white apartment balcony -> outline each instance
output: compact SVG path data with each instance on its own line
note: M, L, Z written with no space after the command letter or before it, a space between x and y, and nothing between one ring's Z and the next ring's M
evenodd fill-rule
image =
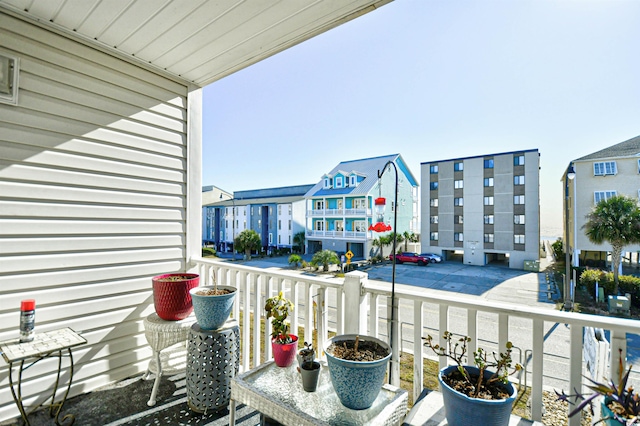
M311 216L316 217L372 217L372 209L361 209L355 208L353 209L314 209L309 211Z
M357 240L365 240L370 238L370 232L350 231L325 231L311 230L307 230L306 237L319 238L337 238Z
M582 389L583 357L583 337L585 326L610 330L611 353L626 355L627 334L640 335L640 321L635 320L573 313L458 296L454 294L444 296L418 288L395 288L395 307L399 315L393 326L393 351L391 369L392 384L399 385L399 356L401 352L414 354L413 388L410 392L415 400L423 389L423 360L429 353L423 349L422 340L426 335L439 336L446 330L471 337L470 353L478 347L497 349L510 340L522 351L524 372L518 380L531 388L531 419L541 421L543 412L543 391ZM253 367L263 352L267 359L272 357L270 345L261 346L261 341L269 341L270 325L267 321L263 336L259 327L264 318L263 305L266 298L282 290L295 303L296 309L290 324L293 330L303 329L304 340L313 329L317 329L318 347L322 348L331 331L338 334L357 333L372 335L388 341L390 323L391 287L388 283L381 284L369 281L366 273L357 271L347 274L344 279L308 276L291 271L266 270L219 261L194 257L193 262L204 281L201 285L210 285L214 274L219 282L239 288L232 316L241 319L242 348L253 348L241 353L241 369L245 371ZM551 352L545 342L556 327L568 328L569 338L561 352ZM562 377L550 378L548 372L560 359L569 364ZM575 426L581 423L578 415L569 420L569 426ZM464 319L454 323L466 325L460 328L454 325L453 317ZM440 366L446 365L446 359L440 359ZM316 311L317 305L326 307Z

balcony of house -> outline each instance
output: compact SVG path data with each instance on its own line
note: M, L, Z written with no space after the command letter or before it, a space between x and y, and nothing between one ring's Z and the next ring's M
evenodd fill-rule
M400 358L412 357L412 384L408 390L410 400L416 400L423 391L425 374L424 361L430 354L423 346L423 337L430 335L436 337L447 331L470 337L469 354L480 347L493 351L504 347L507 341L513 342L516 355L514 359L525 367L514 379L521 389L528 389L531 420L541 421L543 416L543 396L551 394L553 389L566 391L583 388L583 375L587 367L583 354L583 339L588 328L603 329L609 335L611 353L626 357L628 336L635 338L640 335L640 322L629 319L581 314L462 296L458 293L426 292L422 288L403 286L395 288L393 303L391 284L371 281L366 273L359 271L349 273L343 278L318 277L293 271L266 270L196 257L193 261L205 284L211 283L213 275L221 283L239 288L232 316L240 320L242 347L252 349L240 353L241 370L246 371L272 357L271 346L267 344L272 329L269 323L264 324L264 331L260 331L264 321L263 307L265 299L281 291L296 304L295 313L291 319L291 329L297 331L300 339L307 340L315 331L318 348L322 348L331 335L352 333L372 335L387 342L392 335L391 385L400 386ZM559 327L566 332L567 338L558 343L554 334ZM611 377L618 372L614 361L605 376ZM579 415L569 419L569 426L580 425ZM438 361L441 368L447 364L447 360L441 357ZM390 321L393 307L395 321Z
M329 230L325 231L319 230L307 230L306 237L317 238L334 238L356 240L366 240L370 238L370 232L366 231L357 231L335 230Z
M364 217L372 217L372 210L365 208L348 208L344 209L340 208L328 209L314 209L309 211L312 217L338 217L342 216L347 217L355 217L359 216Z

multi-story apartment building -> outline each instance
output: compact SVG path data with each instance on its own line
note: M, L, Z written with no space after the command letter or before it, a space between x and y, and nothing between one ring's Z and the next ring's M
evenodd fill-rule
M539 260L539 154L537 149L421 163L421 243L422 251L439 253L448 259L456 258L453 253L462 253L463 264L484 265L490 263L503 263L512 268L523 269L525 260Z
M202 237L203 245L210 244L215 242L214 224L215 218L215 209L208 207L210 204L224 200L230 199L232 198L232 194L217 187L212 185L202 186Z
M247 229L253 229L260 235L263 249L267 251L276 248L291 248L293 244L293 237L296 233L305 231L305 202L304 195L314 185L299 185L288 187L239 191L233 193L233 198L220 201L204 206L207 215L213 218L210 222L212 229L207 234L214 237L209 241L214 244L219 251L228 252L233 251L233 241L240 232Z
M582 228L586 221L585 217L599 201L605 200L614 195L624 195L635 198L640 198L640 136L628 140L571 161L562 178L565 193L563 214L565 215L563 223L566 227L566 214L569 213L569 223L568 232L569 252L572 256L571 262L574 266L585 265L590 265L602 266L610 261L607 252L611 252L611 246L607 243L599 245L590 242ZM632 262L635 253L636 265L638 261L638 252L640 252L640 245L625 246L626 253L622 255ZM567 172L573 167L574 178L570 180L566 178ZM563 235L567 235L566 228Z
M307 201L307 213L306 217L308 250L311 254L326 248L340 253L351 251L356 259L370 257L375 253L371 242L380 235L368 228L377 221L374 211L375 199L385 198L386 202L384 223L392 226L396 207L397 209L397 232L401 234L406 231L417 233L417 191L418 183L399 154L379 157L341 162L308 191L305 197ZM397 206L395 204L396 177L398 188ZM393 165L386 166L390 161Z

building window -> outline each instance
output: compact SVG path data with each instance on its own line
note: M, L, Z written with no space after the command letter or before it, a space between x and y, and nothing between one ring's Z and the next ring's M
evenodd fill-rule
M367 230L367 226L365 221L354 221L354 228L356 232L366 232Z
M523 155L515 155L514 158L514 166L524 165L525 163L525 156Z
M616 161L610 161L608 162L594 162L593 166L594 168L594 175L596 176L615 175L617 172Z
M596 191L594 194L594 201L597 205L600 201L604 201L609 199L617 194L617 191L613 190L615 191Z
M335 178L335 188L342 188L343 186L343 177L341 176L339 176Z
M278 214L281 215L282 213L282 205L278 205Z
M514 237L514 244L525 244L525 235L521 234L515 234Z
M282 243L281 240L281 235L278 235L278 244L280 245Z
M268 242L270 245L273 244L273 235L274 234L270 233L268 235Z
M487 243L493 243L494 241L494 234L490 233L485 233L484 236L484 242Z
M431 165L430 168L430 174L437 174L438 172L438 165Z
M324 221L316 221L315 224L315 230L318 231L323 231L324 229Z
M463 180L455 180L454 183L454 189L463 189Z
M488 178L484 178L484 187L493 187L494 185L494 178L492 177Z
M430 182L430 188L431 190L435 190L438 189L438 182L436 181L432 182Z
M258 229L261 229L261 219L258 219Z
M318 200L316 201L315 202L315 210L323 210L324 208L324 201L322 200Z
M519 176L514 176L514 185L524 185L525 183L525 176L523 175L517 175Z
M278 230L281 230L281 220L278 220Z
M344 231L343 222L342 220L337 220L335 223L335 230L338 231Z
M430 240L433 241L438 241L438 232L431 232L430 235Z
M484 215L484 224L494 224L494 215Z
M435 216L430 216L430 223L437 224L438 224L438 217L437 215Z
M349 177L349 185L350 187L354 187L357 186L357 177L354 175L353 175Z
M492 196L485 196L484 199L484 205L494 205L494 197Z
M324 189L332 188L331 187L331 183L332 179L328 177L325 177L324 180L324 186L323 184Z
M514 215L514 224L518 224L523 225L525 224L525 215Z
M484 162L484 168L487 169L493 169L494 167L494 160L492 159L485 159Z
M454 164L454 171L463 171L463 162L457 162L455 163Z
M463 206L463 198L461 197L456 197L458 198L454 198L454 206Z
M455 232L454 235L454 241L459 242L460 242L464 241L463 234L464 233L459 232Z
M438 207L438 200L437 198L433 198L431 199L430 200L430 206L433 207Z
M463 215L455 215L454 218L454 224L463 224Z
M514 205L521 205L525 204L525 196L523 195L517 195L515 196L514 197Z
M288 230L291 230L291 220L288 220Z

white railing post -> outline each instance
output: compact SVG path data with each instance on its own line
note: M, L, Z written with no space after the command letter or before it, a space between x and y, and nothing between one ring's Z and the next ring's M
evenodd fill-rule
M583 339L583 327L577 324L570 324L570 350L569 366L570 370L569 377L569 388L573 394L575 389L582 393L582 361ZM581 426L581 413L569 418L568 426ZM576 403L580 402L576 397L572 402ZM568 412L572 411L572 406L569 404Z
M254 304L253 327L253 331L252 335L253 341L253 353L254 367L261 364L260 356L261 354L261 346L260 342L261 338L261 312L264 310L261 302L262 291L261 290L261 284L264 278L268 278L264 275L252 276L254 294L253 295Z
M344 295L345 299L344 306L350 307L344 310L344 334L367 334L367 309L366 298L363 289L364 284L368 278L368 274L358 271L346 273L344 283Z
M374 337L378 338L379 333L378 318L378 304L379 296L378 294L370 293L369 296L369 334Z
M414 339L414 362L413 369L414 373L413 384L413 401L416 401L422 392L423 386L424 368L423 370L424 361L422 339L423 317L422 313L423 309L423 302L416 300L414 302L414 316L413 320L414 334L413 341Z
M532 379L532 385L531 398L532 400L531 411L532 420L542 422L543 392L543 365L544 343L544 321L540 319L534 319L532 323L532 341L533 345L532 350Z
M449 306L444 304L439 304L439 324L438 326L439 334L438 344L444 345L444 341L442 340L442 336L445 331L449 331L448 318L448 314ZM448 364L448 360L446 356L439 356L439 369L445 368Z
M244 371L248 371L250 368L250 343L251 337L250 328L251 324L250 317L250 297L249 272L240 272L240 285L243 290L243 307L242 330L242 345L243 349L242 354L242 366L244 367Z
M611 334L610 351L611 355L610 362L610 373L609 377L617 384L620 376L620 357L622 357L622 365L624 370L626 366L627 346L626 333L615 330L611 330Z
M326 295L326 287L319 287L317 293L317 352L319 355L319 357L324 357L324 353L323 353L325 341L327 338L327 318Z

